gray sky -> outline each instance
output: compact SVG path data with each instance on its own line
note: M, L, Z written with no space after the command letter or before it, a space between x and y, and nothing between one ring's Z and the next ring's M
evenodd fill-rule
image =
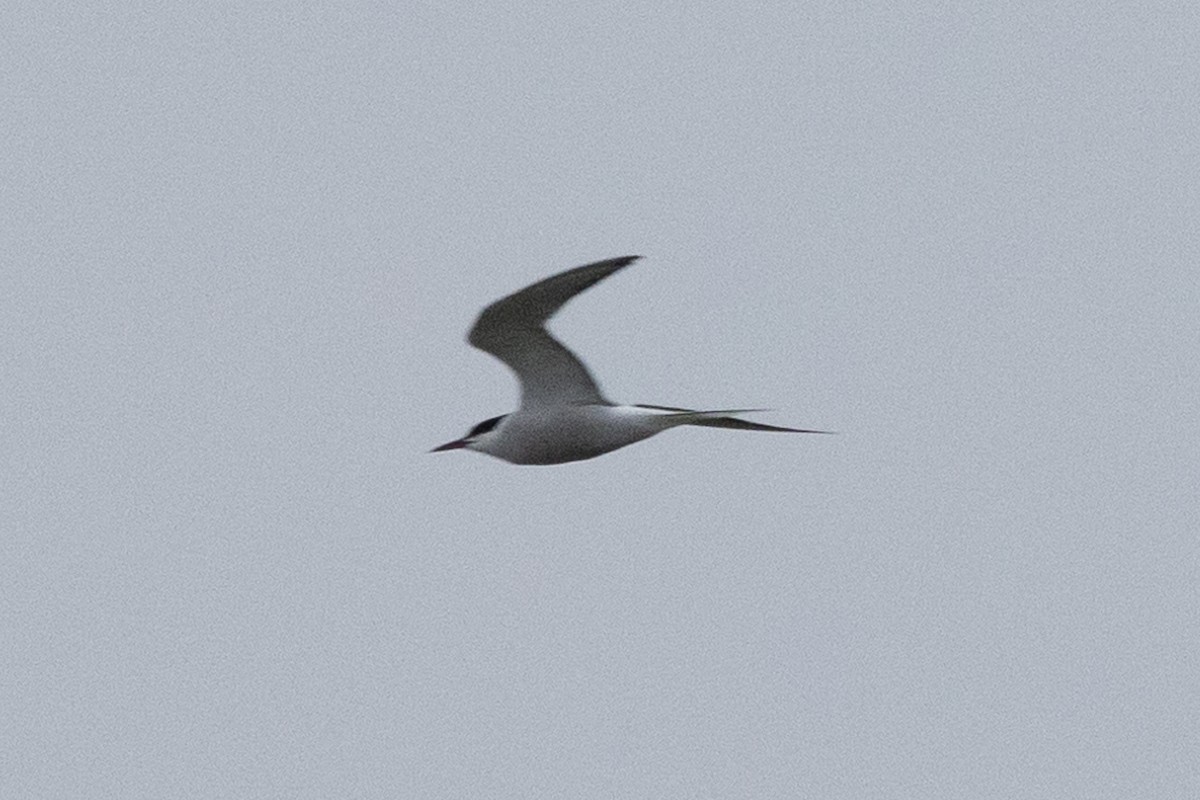
M1192 3L749 4L556 6L456 3L84 7L22 2L5 11L0 305L4 390L0 403L2 797L1180 798L1200 795L1198 400L1200 217L1200 19ZM517 387L501 364L466 346L462 335L484 303L562 268L631 252L647 258L576 300L555 324L616 400L702 407L771 406L763 422L840 430L840 437L792 437L681 429L590 462L541 469L425 450L512 406Z

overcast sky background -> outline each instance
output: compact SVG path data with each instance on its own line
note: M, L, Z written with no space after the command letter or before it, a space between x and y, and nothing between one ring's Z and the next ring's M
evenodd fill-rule
M5 797L586 798L1180 798L1200 796L1200 499L1200 278L1200 14L1193 3L1087 3L763 3L558 6L464 3L9 5L0 30L4 106L0 204L0 483L0 795ZM514 405L517 387L505 368L462 340L483 304L560 269L631 252L647 258L574 301L554 324L616 400L697 407L772 407L761 421L840 431L833 438L683 428L587 463L519 468L477 454L424 452Z

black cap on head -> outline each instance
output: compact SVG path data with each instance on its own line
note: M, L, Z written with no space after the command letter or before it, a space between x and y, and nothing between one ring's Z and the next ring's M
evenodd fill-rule
M506 415L500 415L483 421L474 426L468 433L466 438L471 438L488 432L494 429Z

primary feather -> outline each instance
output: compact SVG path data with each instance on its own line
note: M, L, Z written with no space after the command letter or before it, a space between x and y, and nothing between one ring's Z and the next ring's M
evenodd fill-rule
M637 260L640 256L625 256L584 265L542 280L490 304L481 312L467 338L470 344L496 357L516 373L521 385L521 407L530 407L566 404L608 403L591 374L577 356L546 330L545 323L571 298Z

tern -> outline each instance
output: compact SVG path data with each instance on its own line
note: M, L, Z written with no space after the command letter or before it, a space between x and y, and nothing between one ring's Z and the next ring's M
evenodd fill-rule
M653 405L624 405L608 401L582 361L547 331L545 324L571 298L638 260L641 256L624 256L584 265L553 275L492 303L481 312L467 336L469 344L498 358L514 372L521 387L521 403L515 412L486 419L473 427L465 436L434 448L431 452L465 449L483 453L519 465L549 465L590 459L634 443L671 428L689 425L759 431L820 434L830 432L773 426L747 421L733 416L762 409L697 410Z

